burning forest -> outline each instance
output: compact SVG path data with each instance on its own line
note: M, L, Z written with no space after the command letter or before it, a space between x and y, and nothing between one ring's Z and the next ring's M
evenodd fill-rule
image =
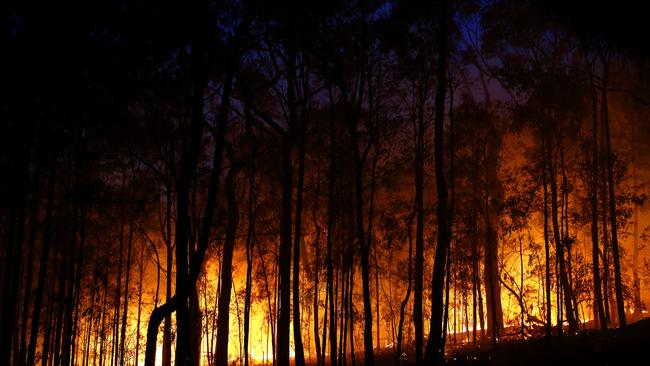
M31 2L6 4L2 9L2 95L0 105L0 365L87 366L256 366L511 365L552 364L625 365L644 357L650 341L650 253L647 247L650 233L650 50L642 5L534 0L328 1L197 0L193 1L102 1L65 3Z

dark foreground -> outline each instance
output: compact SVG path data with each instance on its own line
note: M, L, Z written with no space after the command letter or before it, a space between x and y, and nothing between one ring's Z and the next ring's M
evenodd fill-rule
M467 349L459 351L449 358L447 364L451 366L476 365L486 366L545 365L555 366L566 365L650 365L650 317L627 326L623 329L616 329L605 332L587 331L572 336L554 337L526 341L510 342L501 344L495 349Z

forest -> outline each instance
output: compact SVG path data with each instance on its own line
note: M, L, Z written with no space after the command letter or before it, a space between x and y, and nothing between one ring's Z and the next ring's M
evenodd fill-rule
M100 0L63 2L17 1L0 6L0 366L155 366L268 366L581 365L626 365L648 356L650 285L650 48L644 4L626 0L606 2L543 0L194 0Z

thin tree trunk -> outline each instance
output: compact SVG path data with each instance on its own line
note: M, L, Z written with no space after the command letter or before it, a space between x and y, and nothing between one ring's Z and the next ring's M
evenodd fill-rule
M138 304L137 317L136 334L135 357L135 365L139 364L140 340L141 313L143 285L142 280L144 269L144 250L145 244L144 241L141 245L140 261L139 266L140 267L138 285Z
M575 332L577 329L577 322L575 318L571 300L572 298L572 291L568 279L564 254L564 239L561 235L558 220L558 194L557 185L556 162L552 163L553 168L549 170L550 175L551 197L551 206L552 218L553 234L556 247L556 253L559 265L559 270L564 306L566 310L566 317L569 324L569 329L571 333ZM560 330L563 325L560 324L558 326ZM561 305L558 301L559 308Z
M619 255L618 232L616 206L615 185L613 169L613 155L611 143L608 112L607 85L609 70L609 55L604 63L602 98L601 102L603 103L602 111L602 115L605 133L607 158L607 174L609 190L609 205L611 226L612 238L612 249L614 269L616 300L619 325L623 328L626 324L626 315L622 287L622 279Z
M247 119L247 133L253 144L252 158L253 160L251 170L249 177L248 200L248 228L246 242L246 288L245 293L244 316L244 366L249 366L249 348L250 326L250 313L251 301L252 279L253 253L254 249L255 218L255 180L257 152L257 141L250 124L250 110L246 107Z
M43 227L43 241L36 292L35 293L34 305L31 325L30 338L27 355L27 366L34 366L36 346L38 338L40 318L41 314L44 288L50 249L52 242L52 228L55 181L55 170L54 163L52 160L48 180L46 211Z
M302 227L302 212L304 184L306 129L306 120L300 128L299 132L300 140L298 143L298 177L297 184L294 237L293 266L293 325L295 356L294 361L296 366L305 366L304 350L301 333L300 300L300 250L302 239L301 231Z
M524 301L524 273L523 252L523 248L522 244L521 237L519 237L520 272L520 287L519 298L520 302L521 320L521 335L522 341L525 340L525 323L524 316L525 312Z
M400 366L402 362L403 346L403 339L405 315L405 311L409 301L412 290L413 275L412 252L412 232L411 228L412 224L413 214L411 214L407 223L408 243L409 247L408 252L408 281L406 294L400 305L400 314L397 339L397 347L395 355L395 366Z
M348 310L349 321L350 337L350 346L351 366L356 366L356 357L354 337L354 324L355 322L354 315L354 261L355 260L351 259L350 271L349 276L349 281ZM351 254L350 258L354 258Z
M546 320L545 328L546 336L551 336L552 327L551 320L552 322L551 303L551 283L550 260L550 249L548 227L548 195L547 172L546 147L544 136L542 138L542 151L543 167L542 176L544 196L543 212L544 228L545 260L545 279L546 311Z
M422 309L423 283L424 255L424 207L423 203L424 177L424 155L425 143L424 116L425 96L421 95L420 99L422 99L418 108L418 116L417 127L415 135L415 198L416 228L415 251L414 290L414 298L413 319L415 331L415 350L416 364L420 366L423 353L423 320Z
M129 297L130 271L132 255L133 223L132 221L130 225L129 232L127 254L127 263L125 283L124 294L124 300L122 316L122 320L120 346L120 364L123 365L125 364L125 342L126 334L127 320Z
M642 318L641 284L639 273L639 259L640 255L639 234L639 205L635 203L633 210L633 249L632 264L633 280L632 295L634 307L633 320L636 321ZM638 193L637 168L637 163L636 136L634 133L634 124L632 130L632 167L633 189L633 193L636 197Z
M239 217L239 213L234 186L237 172L235 168L231 168L228 173L226 178L225 187L228 204L228 222L226 232L226 238L224 244L221 277L221 288L219 298L219 304L217 324L217 331L216 366L228 366L228 358L229 328L230 324L229 320L232 283L232 261L235 242L235 237L238 225Z
M592 147L591 188L590 197L592 216L591 228L592 250L592 263L593 285L595 304L595 311L594 318L598 317L601 330L607 330L607 323L603 304L603 300L601 290L601 284L599 260L599 249L598 238L599 234L598 225L598 178L599 174L598 161L598 140L597 136L598 106L597 96L592 71L591 63L588 67L591 90L592 108Z
M329 339L330 343L330 366L338 366L337 348L336 339L337 334L335 304L336 300L334 296L334 283L333 258L333 244L335 208L334 196L336 173L336 157L334 116L334 112L331 110L330 123L330 166L328 196L328 212L327 235L327 291L329 299L329 313L330 317L329 330L330 335ZM334 110L334 103L332 95L332 89L329 90L330 98L330 109Z
M320 263L320 247L321 227L317 224L316 207L314 204L312 216L312 220L315 226L316 236L314 241L315 255L313 265L314 277L313 288L314 286L313 304L312 302L313 310L314 324L313 333L317 362L317 366L324 366L324 361L321 349L321 344L319 330L319 291ZM320 185L320 176L317 180L316 196L318 196ZM323 330L325 333L326 323ZM325 344L323 341L323 348L325 348Z
M33 196L30 208L29 233L28 253L26 265L26 277L24 287L23 297L24 301L20 333L20 347L18 355L18 366L24 366L26 361L27 347L27 325L30 313L30 302L32 297L33 285L33 277L34 245L36 241L37 225L39 221L39 206L41 198L40 182L41 168L39 163L33 177L32 186Z
M173 262L173 250L171 224L172 207L171 176L166 186L166 211L165 209L166 232L164 238L166 246L166 265L167 269L166 276L166 302L170 302L172 295L172 284ZM171 335L171 324L172 322L171 313L166 315L163 330L162 366L171 366L171 344L172 340Z
M5 247L5 252L2 287L2 322L0 326L0 364L11 364L12 358L13 342L19 340L14 338L16 322L18 317L17 308L20 278L22 274L22 264L27 191L29 168L29 151L27 142L20 141L13 157L14 167L9 172L11 176L9 182L10 195L9 199L10 209L7 234L7 241ZM21 134L27 135L29 126L20 126ZM23 139L28 136L19 136ZM14 352L14 358L18 356Z

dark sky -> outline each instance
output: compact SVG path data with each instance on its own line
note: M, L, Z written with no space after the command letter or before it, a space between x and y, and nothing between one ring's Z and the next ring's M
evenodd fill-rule
M537 2L545 16L551 19L566 23L586 39L596 36L602 37L621 50L628 53L646 58L650 56L650 43L647 38L650 33L650 28L646 1L621 0L617 1L561 0L532 0Z

